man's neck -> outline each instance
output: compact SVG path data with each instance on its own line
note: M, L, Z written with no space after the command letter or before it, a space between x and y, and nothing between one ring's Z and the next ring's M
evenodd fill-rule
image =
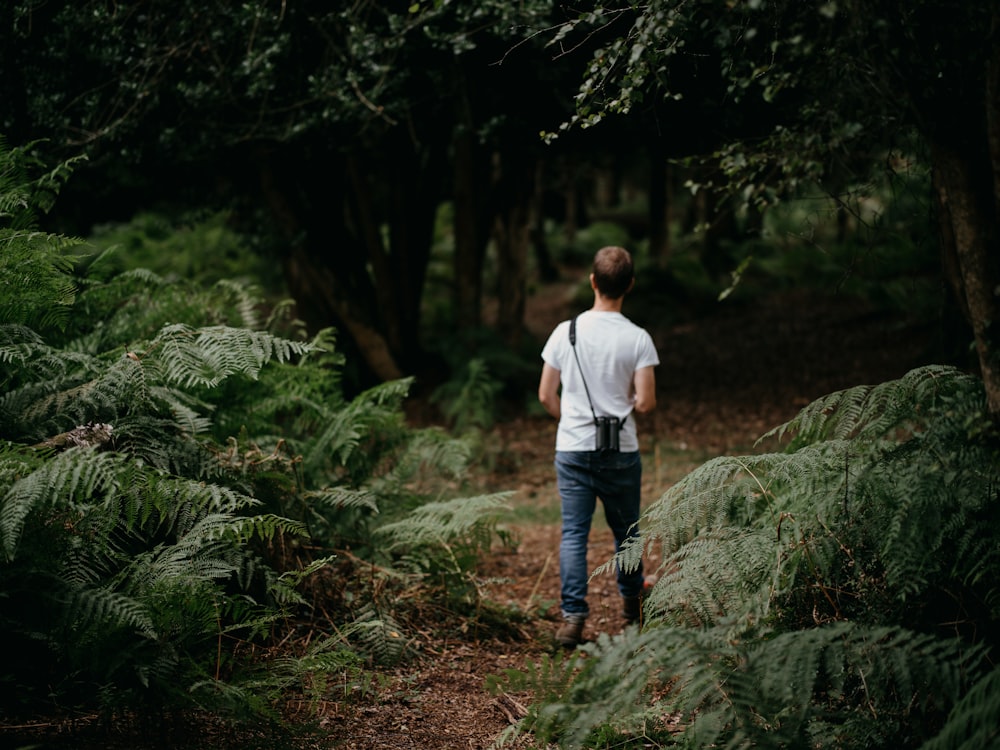
M623 305L624 297L620 297L616 299L612 299L604 296L595 291L595 298L592 311L599 312L616 312L620 313Z

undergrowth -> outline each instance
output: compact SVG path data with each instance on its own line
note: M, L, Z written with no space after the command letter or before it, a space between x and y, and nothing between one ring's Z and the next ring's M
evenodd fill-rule
M65 711L153 717L199 707L224 717L280 723L289 700L308 705L349 700L373 665L407 659L433 611L441 628L451 620L491 616L474 576L477 559L493 543L506 496L462 497L462 476L473 449L471 442L438 429L413 430L402 416L411 381L388 382L348 399L341 388L343 362L331 330L308 337L285 303L266 308L252 288L226 279L207 286L119 265L112 250L98 251L78 240L38 231L36 211L46 209L71 165L46 172L27 149L0 144L0 636L9 652L0 671L0 698L6 719Z
M1000 744L996 718L1000 711L996 657L1000 594L999 438L987 414L981 381L946 366L926 366L890 383L847 389L818 400L762 440L786 441L779 452L712 459L677 483L643 514L644 539L599 569L635 565L645 545L662 545L665 558L644 608L644 626L584 647L583 653L511 671L492 680L495 690L533 689L539 697L528 716L503 742L531 730L539 743L556 742L561 747L812 747L985 748Z

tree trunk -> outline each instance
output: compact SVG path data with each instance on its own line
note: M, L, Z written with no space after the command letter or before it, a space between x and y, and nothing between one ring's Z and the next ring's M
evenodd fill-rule
M363 315L340 286L330 268L317 264L314 255L297 246L288 252L284 264L286 281L296 300L307 300L312 309L309 317L339 322L355 346L369 370L381 382L400 379L403 375L386 339Z
M1000 46L995 44L987 58L981 101L955 102L952 116L946 122L951 126L930 136L934 187L942 249L944 274L950 283L959 307L971 327L989 412L995 422L1000 422L1000 271ZM991 27L994 38L1000 31L1000 4L994 2Z
M991 31L994 42L988 62L986 78L987 141L991 165L994 202L994 216L998 235L1000 235L1000 3L995 2L992 16Z
M375 205L372 186L356 154L347 157L347 171L350 187L350 214L354 218L355 230L370 259L373 275L376 280L373 289L382 318L385 323L388 349L400 352L401 333L396 322L400 319L400 310L397 305L398 297L390 284L377 282L391 277L391 265L381 234L380 217Z
M422 304L424 288L434 235L438 203L441 195L441 168L445 161L443 156L416 153L413 147L404 144L396 153L388 167L396 173L389 176L390 192L389 232L391 261L388 277L375 277L376 286L388 285L397 298L396 313L399 317L393 322L390 328L398 339L390 337L389 341L398 359L411 372L423 366L424 350L421 339ZM429 168L422 167L422 162L429 164Z
M544 193L545 180L544 176L544 160L538 159L536 167L536 173L534 183L534 202L531 211L531 220L533 224L531 232L531 243L534 249L537 269L540 280L545 283L552 283L558 279L558 269L553 259L547 242L545 221L544 202L545 198Z
M670 209L672 201L672 168L666 157L662 147L655 145L652 153L648 204L650 233L649 247L651 256L660 268L667 268L670 252Z
M295 183L293 178L283 178L270 155L258 152L257 161L259 184L263 198L283 235L287 238L288 246L283 262L286 283L299 308L299 314L312 330L338 324L351 340L371 374L381 382L402 378L402 372L388 342L367 310L370 288L358 284L356 272L353 281L351 271L364 266L357 260L364 255L344 227L316 225L304 215L299 201L290 201L287 196ZM339 237L331 252L329 240L321 237Z
M453 191L455 248L454 273L455 325L461 330L470 330L482 325L483 266L489 237L489 224L488 201L483 199L489 188L489 165L485 150L478 146L472 127L468 125L456 136L454 146L454 187Z
M531 160L505 154L500 159L497 186L497 210L494 235L497 249L499 270L497 327L503 342L511 349L518 350L522 339L526 300L527 276L527 264L531 240L534 169Z
M933 178L945 272L954 287L960 307L966 315L973 332L980 370L986 392L989 411L995 420L1000 420L1000 368L997 361L1000 312L996 291L1000 277L998 273L993 191L987 191L990 200L983 201L984 191L976 186L983 181L978 179L973 161L958 151L935 143L932 147Z

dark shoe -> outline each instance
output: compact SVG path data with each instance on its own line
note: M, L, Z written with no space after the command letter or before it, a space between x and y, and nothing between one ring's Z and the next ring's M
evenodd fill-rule
M583 632L585 621L582 620L578 621L567 621L562 624L557 631L555 637L556 642L564 648L569 649L575 648L584 643Z
M641 624L642 614L642 596L624 597L623 615L625 622L629 625L638 623Z
M643 619L643 603L652 587L652 581L646 580L639 595L634 597L623 597L623 617L627 625L636 624L642 625Z

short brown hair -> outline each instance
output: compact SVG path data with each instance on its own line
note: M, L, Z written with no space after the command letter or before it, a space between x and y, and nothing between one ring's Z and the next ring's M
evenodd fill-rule
M594 256L593 270L595 285L602 295L611 299L617 299L623 297L630 287L634 278L634 268L631 255L626 249L616 246L608 246L599 250Z

